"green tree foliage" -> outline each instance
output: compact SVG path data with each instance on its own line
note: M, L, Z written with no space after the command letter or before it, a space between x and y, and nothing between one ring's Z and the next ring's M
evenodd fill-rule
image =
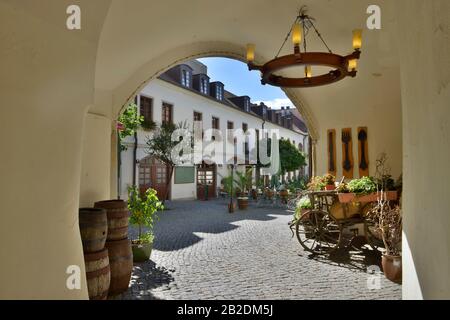
M289 141L282 138L279 142L280 161L281 165L281 173L284 174L287 172L291 172L297 170L302 167L306 165L306 158L304 154L293 144Z
M127 149L123 146L122 142L126 137L134 135L144 120L144 117L138 114L138 109L137 104L131 103L125 110L121 115L118 120L122 127L119 131L119 137L121 144L122 151Z
M150 242L153 238L153 230L155 219L155 215L158 210L163 210L164 208L162 204L158 199L156 190L149 188L151 189L146 190L145 194L141 195L137 186L130 186L128 189L128 208L131 213L130 219L130 223L139 226L139 233L138 238L141 243ZM148 228L148 231L144 233L142 231L142 227Z
M162 124L154 130L152 135L147 138L146 145L146 153L152 156L168 166L169 170L169 178L167 182L166 190L167 190L165 195L162 195L162 201L164 202L167 198L169 187L173 174L174 168L183 155L181 154L175 154L171 151L180 143L181 143L183 138L177 141L172 141L172 136L175 130L181 129L188 130L188 126L186 121L176 125L169 123L164 123ZM193 144L192 143L192 135L189 143Z

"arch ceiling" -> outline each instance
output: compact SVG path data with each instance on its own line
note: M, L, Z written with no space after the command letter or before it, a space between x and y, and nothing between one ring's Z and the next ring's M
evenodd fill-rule
M352 51L351 43L352 29L363 28L363 45L358 77L352 79L348 78L338 83L324 87L305 89L289 89L285 92L304 116L314 138L319 139L321 119L330 113L367 112L384 103L384 99L399 101L399 64L396 52L394 35L395 21L391 17L393 1L339 0L302 0L284 0L281 5L278 0L248 0L237 3L205 0L182 1L178 0L153 1L135 0L131 3L119 0L112 0L110 9L104 25L98 49L96 73L96 91L113 92L113 110L118 111L134 93L149 80L173 65L187 59L204 56L225 56L242 60L246 43L256 43L257 62L264 62L274 57L293 21L300 5L308 5L309 13L317 20L316 25L333 51L340 54L346 54ZM375 3L381 6L382 12L382 30L370 31L365 28L367 6ZM308 51L325 50L315 35L309 35ZM292 46L289 40L284 49L285 54L292 52Z

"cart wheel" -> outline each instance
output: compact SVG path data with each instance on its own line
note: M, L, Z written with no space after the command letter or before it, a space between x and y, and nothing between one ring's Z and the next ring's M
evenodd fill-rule
M296 235L299 242L306 251L316 254L326 254L338 249L340 243L342 227L337 221L337 220L327 213L319 210L312 210L303 214L297 222L296 225Z

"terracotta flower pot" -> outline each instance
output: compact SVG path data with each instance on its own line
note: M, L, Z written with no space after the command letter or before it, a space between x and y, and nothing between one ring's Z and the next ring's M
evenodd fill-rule
M340 203L348 203L353 201L354 198L355 200L356 195L353 193L339 193L338 196Z
M246 210L248 207L248 199L246 198L238 198L238 206L240 210Z
M401 284L402 282L402 258L401 256L397 256L383 255L382 258L382 265L383 271L387 279L396 283Z
M376 202L382 196L381 192L376 192L371 194L360 196L358 196L354 193L338 193L339 201L342 203L348 203L353 201L356 202L368 203L369 202ZM398 196L398 195L397 191L389 191L385 193L386 199L386 200L393 201L397 200Z
M325 190L330 191L335 190L336 189L335 185L326 185L325 188Z

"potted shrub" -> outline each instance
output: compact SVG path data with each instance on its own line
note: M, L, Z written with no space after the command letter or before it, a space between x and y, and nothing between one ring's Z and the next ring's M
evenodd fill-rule
M387 200L394 200L398 197L396 192L386 192L384 193L378 192L378 185L373 177L363 177L360 179L354 179L350 181L347 185L342 185L342 184L338 186L339 196L339 200L341 203L356 202L375 202L383 196L387 196ZM346 192L348 189L348 193L343 193L342 190L344 187Z
M402 263L401 250L402 228L402 215L400 207L397 206L393 208L390 206L388 201L379 201L377 206L373 209L375 225L376 229L381 236L385 247L385 252L382 257L382 265L383 271L387 279L397 283L402 283Z
M251 181L252 177L251 178L252 171L250 170L246 170L245 172L241 172L237 171L236 173L237 177L235 180L236 186L237 184L237 189L240 190L240 193L237 198L239 210L243 210L247 209L248 205L248 186Z
M137 186L132 186L128 188L128 207L131 214L130 219L130 223L138 226L138 239L132 240L132 244L133 258L134 262L143 262L149 260L151 254L154 237L153 232L153 228L155 219L155 215L158 210L163 210L162 202L158 199L156 190L152 189L149 189L141 196ZM147 230L144 232L144 228Z
M284 184L280 186L279 190L279 194L282 201L282 202L287 203L289 194L289 192L285 185Z
M265 191L265 195L267 199L272 200L274 195L274 191L270 188L266 188Z
M309 191L321 191L325 189L326 185L325 181L324 181L323 177L319 176L314 176L316 177L311 178L311 180L308 184L307 187Z
M323 181L325 185L325 190L335 190L336 186L335 185L335 178L334 176L330 174L326 174L323 178Z
M313 208L309 197L308 196L304 196L297 202L296 211L295 209L294 219L297 220L310 210L314 209Z

